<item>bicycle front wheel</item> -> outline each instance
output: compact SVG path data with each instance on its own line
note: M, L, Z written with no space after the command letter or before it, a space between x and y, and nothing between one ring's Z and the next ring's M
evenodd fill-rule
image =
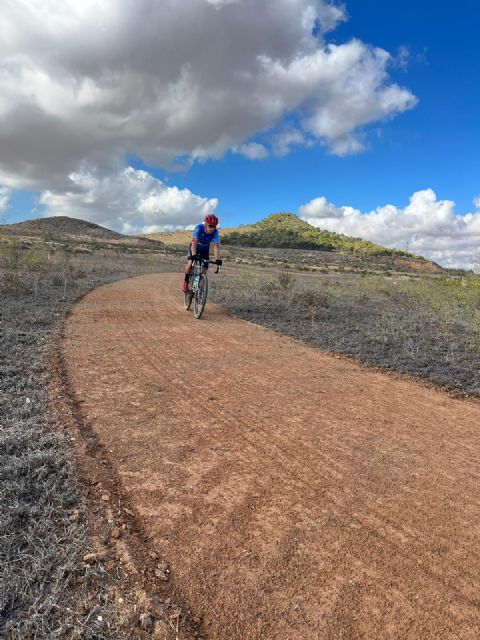
M184 308L189 311L193 298L193 294L192 290L189 289L188 291L184 293Z
M200 278L197 289L195 293L194 300L194 317L199 320L204 310L207 298L208 290L208 280L206 274L202 274Z

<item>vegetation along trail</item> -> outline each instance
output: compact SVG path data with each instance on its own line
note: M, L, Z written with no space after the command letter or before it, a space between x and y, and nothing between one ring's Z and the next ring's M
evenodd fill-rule
M143 541L147 553L158 552L170 565L172 586L203 624L203 632L212 640L379 638L478 638L480 626L480 499L479 491L480 405L318 350L236 318L209 303L202 320L196 321L182 307L179 275L157 274L122 281L93 290L74 307L65 327L63 353L69 381L87 426L104 446L123 493L136 512L142 530L151 535Z

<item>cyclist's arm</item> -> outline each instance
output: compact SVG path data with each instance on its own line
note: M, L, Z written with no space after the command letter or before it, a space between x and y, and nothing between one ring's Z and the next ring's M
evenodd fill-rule
M197 248L199 229L199 225L197 225L194 229L192 233L191 244L190 253L191 251L192 256L195 256L197 252Z
M196 237L192 237L191 243L191 247L190 251L193 257L194 255L195 257L197 250L197 239Z
M215 260L219 259L220 251L220 238L218 230L215 230L212 242L213 242L214 254L214 258Z

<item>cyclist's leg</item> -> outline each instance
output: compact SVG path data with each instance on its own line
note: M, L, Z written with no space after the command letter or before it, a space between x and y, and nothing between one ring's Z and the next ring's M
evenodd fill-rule
M207 251L203 251L199 252L200 258L202 261L202 272L205 273L208 269L209 252L209 250L205 250ZM203 261L207 261L206 264L203 264Z
M190 245L188 250L187 257L187 263L185 269L185 279L188 283L189 276L190 276L192 272L193 258L191 251L191 245Z
M192 260L191 245L189 245L189 247L187 255L187 263L185 267L184 274L184 281L182 285L182 292L184 292L185 293L188 289L188 285L191 273L192 273Z

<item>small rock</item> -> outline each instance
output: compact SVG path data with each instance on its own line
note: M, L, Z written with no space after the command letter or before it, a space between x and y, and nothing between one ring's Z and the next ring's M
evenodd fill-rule
M121 529L117 527L116 527L112 530L111 534L111 538L115 540L119 539L121 536Z
M105 502L106 502L110 501L110 497L109 494L104 494L101 496L101 500Z
M170 576L170 570L167 563L163 562L162 562L157 565L157 569L155 571L155 575L160 579L165 582L169 580Z
M172 609L170 613L169 611L168 617L170 620L174 620L180 617L181 613L181 611L180 607L172 607Z
M168 573L166 573L158 569L156 569L155 572L155 576L161 580L165 582L169 581L169 577Z
M153 620L149 613L144 613L139 616L140 627L145 630L146 630L150 629L153 625Z
M95 553L89 553L83 556L83 561L87 563L92 563L96 561L97 559L97 554Z
M163 603L158 603L153 605L154 607L154 614L159 617L165 614L166 610L168 609L168 605Z
M85 605L83 602L77 602L75 605L74 610L79 614L84 614L86 610Z

